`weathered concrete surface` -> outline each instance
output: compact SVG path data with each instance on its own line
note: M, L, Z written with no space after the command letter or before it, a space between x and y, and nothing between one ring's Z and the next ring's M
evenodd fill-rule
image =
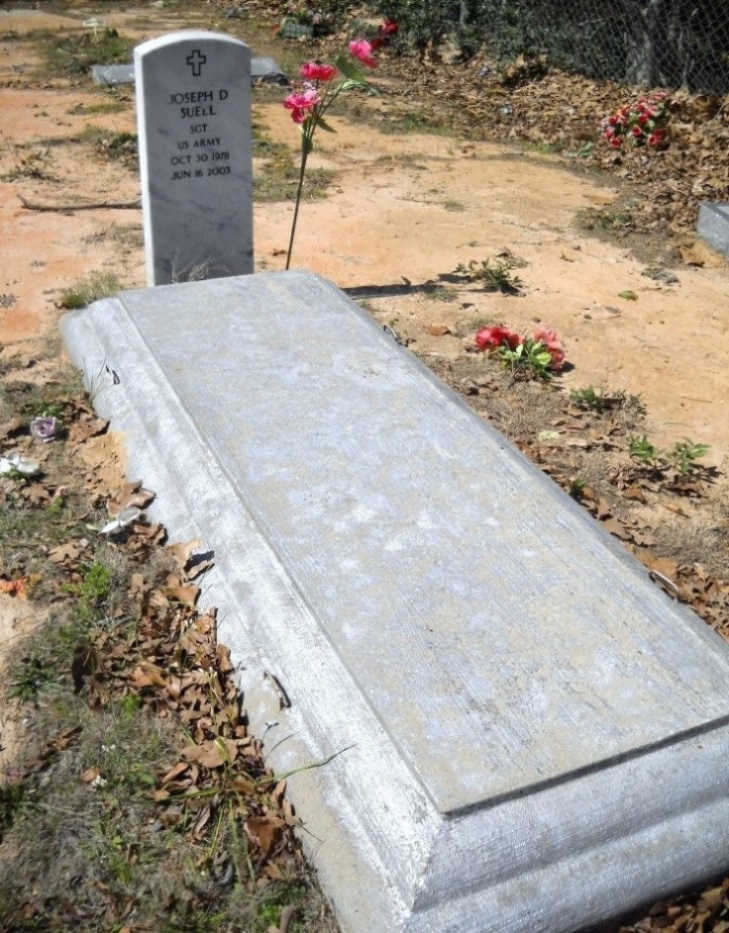
M231 278L131 292L67 317L63 329L73 357L92 379L107 363L121 383L97 388L96 404L127 437L133 474L158 491L157 514L179 539L201 535L217 554L208 599L221 607L221 635L245 669L241 677L254 723L279 722L266 738L278 769L299 768L353 745L326 767L297 774L289 783L292 796L314 837L304 835L345 931L443 933L573 931L718 872L729 864L727 645L650 582L645 571L548 479L468 409L331 284L304 272ZM282 712L264 670L279 677L294 705Z
M729 204L715 203L702 203L700 209L697 230L700 237L714 249L722 253L729 259Z

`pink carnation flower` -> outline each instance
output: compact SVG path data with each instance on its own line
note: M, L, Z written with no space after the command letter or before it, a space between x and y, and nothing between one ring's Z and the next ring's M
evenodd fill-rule
M315 88L308 88L302 92L295 92L288 96L283 102L283 106L292 111L292 118L295 123L300 124L304 122L308 115L308 112L319 104L321 100L319 93Z
M543 345L550 354L551 358L550 369L558 370L563 367L565 359L565 354L563 345L560 339L554 330L546 326L540 325L533 331L533 339Z
M300 73L301 77L310 80L322 81L327 82L331 80L337 72L334 66L314 61L308 61L301 66Z
M372 54L373 50L372 44L365 39L351 41L348 45L349 53L367 67L372 68L376 67L377 63Z

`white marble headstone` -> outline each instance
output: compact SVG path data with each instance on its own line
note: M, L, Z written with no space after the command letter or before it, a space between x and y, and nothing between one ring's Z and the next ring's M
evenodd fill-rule
M250 106L250 51L247 45L228 36L202 31L182 31L146 42L134 50L141 180L148 282L153 285L252 273L253 269L251 129Z

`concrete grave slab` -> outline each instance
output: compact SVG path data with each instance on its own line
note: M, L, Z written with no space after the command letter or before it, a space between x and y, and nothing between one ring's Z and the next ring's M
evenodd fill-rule
M134 54L143 216L149 285L251 273L253 269L252 194L252 149L250 103L250 51L247 45L228 36L196 30L173 33L137 46Z
M134 63L115 65L92 65L91 72L93 81L99 86L114 86L122 84L135 84ZM253 83L258 81L285 85L289 83L289 79L272 58L266 57L252 57L251 62L251 79Z
M729 259L729 204L715 203L702 203L700 209L697 230L698 234L706 243Z
M281 773L339 756L291 778L289 791L310 832L302 835L346 933L569 933L718 873L729 865L729 649L718 636L649 581L647 572L564 493L400 347L333 285L308 273L289 271L129 292L66 317L62 328L73 358L93 385L96 405L127 438L131 474L158 492L156 513L178 540L201 536L217 557L205 590L220 609L220 636L237 660L253 725L266 726L272 764ZM282 684L292 705L282 710L275 680Z
M104 86L114 86L122 84L133 84L135 79L134 76L134 66L132 62L128 64L107 65L105 64L96 64L91 67L91 73L92 79L97 85Z

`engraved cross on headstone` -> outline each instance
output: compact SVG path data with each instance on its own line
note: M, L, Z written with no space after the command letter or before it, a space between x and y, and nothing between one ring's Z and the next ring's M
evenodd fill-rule
M191 67L193 76L198 78L201 74L202 67L206 62L206 56L201 53L199 49L195 49L186 59L187 64Z

